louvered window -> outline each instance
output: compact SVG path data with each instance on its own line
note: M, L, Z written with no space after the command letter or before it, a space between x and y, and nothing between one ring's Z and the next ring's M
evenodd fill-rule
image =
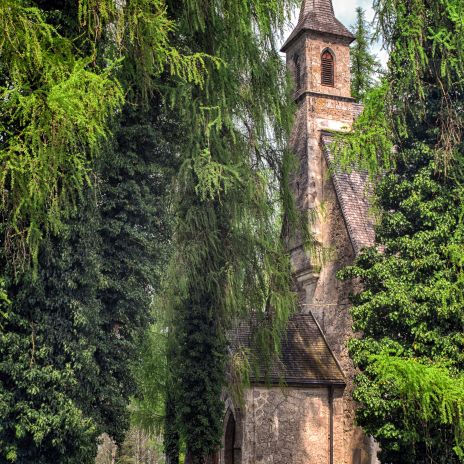
M300 57L296 54L293 58L294 62L295 76L296 89L297 91L301 89L301 70Z
M325 51L322 55L321 62L321 81L322 85L327 86L334 86L334 60L333 56L329 51Z

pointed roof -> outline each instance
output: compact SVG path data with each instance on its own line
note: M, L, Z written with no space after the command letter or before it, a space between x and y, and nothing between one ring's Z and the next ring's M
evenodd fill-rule
M354 35L335 17L332 0L303 0L297 25L285 43L282 48L282 52L285 52L289 45L304 31L313 31L331 34L348 39L350 43L355 39Z

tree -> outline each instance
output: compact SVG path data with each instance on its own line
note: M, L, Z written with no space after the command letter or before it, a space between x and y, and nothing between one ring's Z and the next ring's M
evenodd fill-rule
M140 358L140 345L145 346L144 338L151 320L151 308L153 297L160 289L161 278L170 252L169 242L171 234L170 207L170 190L177 160L168 139L176 136L175 124L168 121L162 122L160 97L156 96L150 99L148 108L126 106L118 125L114 130L114 140L102 157L100 169L99 226L101 271L103 282L98 291L103 339L99 342L95 355L101 370L100 374L102 389L101 402L105 409L105 429L117 442L121 442L128 424L129 414L127 409L129 398L137 394L133 369Z
M462 104L464 62L462 58L463 31L459 17L455 13L462 5L454 0L442 2L421 1L409 3L379 0L374 4L381 29L391 52L385 92L377 95L377 101L368 105L368 109L379 108L373 129L365 116L341 150L347 164L361 159L361 164L370 168L373 175L383 174L376 181L375 197L381 216L377 231L377 247L363 251L353 266L342 272L344 278L359 278L363 289L354 299L353 315L354 325L360 332L360 338L350 341L350 353L361 372L356 381L355 398L362 402L357 416L360 424L380 442L382 462L393 463L462 462L464 455L462 326L464 318L462 295L462 152L463 119L459 109ZM396 145L396 150L370 151L367 164L363 154L363 142L375 140L375 130L386 141Z
M123 102L122 89L114 77L114 66L96 67L86 40L78 42L77 37L88 29L78 30L77 5L68 5L61 13L45 2L39 6L23 0L2 2L0 9L0 25L5 34L0 44L2 59L0 84L1 100L1 132L0 161L2 168L0 183L2 220L4 224L2 244L19 273L31 260L36 262L41 238L49 232L56 233L67 214L71 212L79 194L88 180L88 170L102 140L107 135L110 116ZM73 30L75 36L68 36L61 31L70 17L74 18L67 31Z
M95 221L91 202L81 201L81 213L70 221L60 237L51 237L41 244L36 275L25 273L20 280L14 279L9 265L5 263L8 295L11 301L2 317L0 336L0 399L2 420L0 426L0 462L47 463L53 461L68 463L91 462L96 451L96 438L99 431L97 390L99 383L99 369L93 356L99 336L99 305L95 294L100 280L98 257L95 252L95 242L99 240L90 224Z
M375 55L370 52L370 45L372 41L372 36L369 25L365 18L365 12L360 6L356 10L356 24L352 27L352 31L356 39L351 49L351 92L354 99L358 102L362 102L367 92L374 87L376 74L379 71L380 65L376 59Z
M182 82L201 83L202 57L183 57L167 43L167 35L173 24L167 20L162 2L129 1L122 10L113 2L37 2L32 6L27 2L3 2L0 13L8 34L1 44L4 69L2 91L15 97L1 99L7 111L2 119L2 213L1 238L2 278L0 337L1 366L0 399L2 422L0 426L0 461L28 463L93 462L97 435L106 430L121 442L128 424L127 404L135 389L130 367L138 354L137 345L149 320L149 305L159 277L155 268L163 262L164 244L168 236L166 192L175 159L152 122L159 121L160 97L154 93L154 80L169 62L171 72ZM117 70L112 64L121 53L129 58ZM123 107L123 87L126 94L127 105ZM12 52L24 53L24 61ZM17 119L23 109L27 116ZM108 117L117 108L117 117ZM27 266L32 255L33 267Z
M464 336L462 332L464 318L463 291L463 277L460 269L462 240L462 225L460 221L460 204L463 193L462 187L446 181L437 171L433 153L427 146L418 145L402 153L394 172L384 177L376 190L376 201L383 212L381 221L376 230L378 243L382 245L382 252L374 248L361 253L355 265L342 271L343 278L360 278L364 290L355 297L352 311L355 327L363 336L350 342L350 354L362 373L357 377L354 397L362 405L357 415L358 423L380 442L382 463L462 463L462 448L464 441L463 400L462 396L464 363Z
M169 275L170 311L172 315L171 335L176 342L170 361L171 374L175 386L172 401L167 407L171 420L165 427L174 433L166 435L167 448L171 450L170 462L174 462L178 454L172 444L180 439L185 445L193 463L202 463L219 449L222 429L223 406L220 395L225 382L225 364L227 357L226 334L234 318L255 311L258 318L270 322L262 338L262 345L272 352L279 334L294 306L294 296L291 290L289 261L282 242L275 209L287 210L284 173L290 161L283 151L293 112L286 80L286 72L275 43L276 30L282 25L291 2L255 0L247 3L189 2L168 2L170 14L177 18L184 46L189 46L189 53L206 53L218 59L218 66L209 66L202 92L190 87L178 96L177 112L181 117L184 139L180 148L181 168L176 183L174 239L174 252ZM283 189L280 193L276 188L280 183Z

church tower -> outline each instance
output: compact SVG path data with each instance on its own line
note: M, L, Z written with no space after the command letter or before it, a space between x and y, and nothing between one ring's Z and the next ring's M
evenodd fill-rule
M241 404L235 404L232 397L225 392L226 410L224 420L223 449L220 458L221 464L376 464L376 444L355 425L355 404L352 398L354 369L347 350L347 342L353 336L348 297L353 290L350 283L338 281L336 275L339 270L352 263L357 253L364 247L374 243L374 230L369 215L368 193L364 176L360 173L330 172L331 157L330 152L331 132L348 130L361 109L350 96L350 46L355 37L336 19L331 0L303 0L297 25L282 48L286 55L288 69L294 78L294 96L297 111L290 144L299 164L291 182L298 209L307 215L318 248L325 251L326 259L316 259L313 253L308 253L297 232L288 239L295 279L300 298L300 311L290 321L282 343L281 360L273 367L270 377L250 379L251 383ZM232 349L250 350L254 327L242 324L231 337Z
M332 0L303 0L297 25L283 46L281 51L286 53L287 67L294 79L294 98L297 105L297 111L291 139L291 147L297 158L299 167L292 180L292 188L300 211L307 212L314 238L322 251L330 256L325 259L315 259L307 253L297 235L289 239L293 268L299 288L302 313L313 315L344 375L346 383L338 403L343 409L343 451L339 448L334 450L335 463L371 464L376 462L376 445L354 425L355 405L352 399L353 381L355 372L347 350L347 342L353 336L348 297L353 290L349 283L340 282L336 276L337 272L352 263L356 255L363 247L373 245L375 236L372 221L369 215L369 204L365 177L359 173L328 173L331 161L330 148L332 131L347 131L363 108L351 98L350 45L354 40L354 36L335 16Z

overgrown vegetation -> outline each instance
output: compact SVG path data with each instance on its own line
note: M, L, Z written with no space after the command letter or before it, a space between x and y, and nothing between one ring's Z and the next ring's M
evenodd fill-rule
M461 262L462 236L460 221L460 205L463 193L462 187L445 181L437 171L433 151L419 144L400 154L395 171L383 178L376 190L377 204L383 212L381 221L376 230L378 244L382 245L381 252L374 249L363 252L352 267L341 273L344 278L360 278L365 290L355 297L352 312L356 330L362 332L362 338L351 340L350 354L362 373L357 377L354 397L363 405L358 414L358 422L379 441L382 449L381 460L388 463L456 463L462 461L464 399L462 395L464 338L462 329L464 318Z
M210 3L185 2L180 10L178 2L170 3L170 12L179 14L178 23L190 53L208 53L220 60L223 66L209 69L202 92L192 87L179 97L177 108L185 128L175 203L174 253L168 276L172 329L169 335L175 340L175 347L169 354L169 364L174 386L167 409L168 415L166 442L171 461L176 462L179 446L183 442L193 463L201 463L218 450L222 428L223 408L221 392L224 385L227 348L226 333L236 317L249 315L252 309L263 322L262 343L269 358L277 351L279 336L294 305L294 297L291 291L289 261L280 238L281 212L290 207L284 204L286 183L282 176L284 165L290 162L284 150L293 111L289 102L285 67L278 54L276 36L293 2L254 0L250 2Z
M203 58L182 56L167 43L167 34L173 29L161 2L131 2L126 9L103 9L103 2L39 2L2 2L0 17L7 28L2 44L2 85L9 96L3 99L2 136L2 204L0 346L0 461L34 463L65 462L94 462L98 435L105 431L121 442L129 423L128 398L136 392L131 367L139 354L138 344L150 320L151 299L158 286L169 234L167 196L176 159L168 143L172 126L160 117L162 102L154 80L167 68L174 73L187 63L176 78L201 84ZM13 152L21 139L25 149ZM33 133L34 143L22 138ZM157 60L148 60L148 49ZM85 20L86 10L94 21Z
M292 1L237 3L168 2L151 0L54 2L4 0L0 12L5 34L1 42L3 106L1 159L2 273L0 350L2 355L0 448L1 458L9 462L92 462L98 434L105 431L121 442L128 425L127 404L135 389L132 365L139 353L139 342L149 322L151 297L160 285L160 270L166 262L168 246L175 249L163 303L170 307L167 338L176 337L178 348L168 342L169 375L165 387L169 391L167 408L155 416L168 416L166 444L171 451L186 446L194 462L199 462L218 449L226 348L225 333L235 317L255 308L263 321L263 345L270 356L278 351L278 336L294 304L288 263L280 239L282 212L290 210L284 176L290 161L283 149L293 110L288 103L286 73L275 46L275 34L283 24ZM134 372L142 388L149 375L141 370ZM197 338L198 324L205 329L203 341Z
M361 338L350 341L350 354L361 372L356 381L355 397L362 405L358 412L358 422L381 443L381 462L394 463L463 462L463 337L464 317L462 295L462 128L461 106L463 87L463 25L461 16L462 2L451 0L440 2L427 1L407 2L392 0L378 0L374 3L380 27L390 51L389 69L382 89L367 95L366 111L356 123L354 131L338 145L336 150L343 164L368 169L376 180L375 199L382 214L377 229L377 246L363 252L352 266L343 271L342 278L359 278L364 290L354 297L353 320Z

